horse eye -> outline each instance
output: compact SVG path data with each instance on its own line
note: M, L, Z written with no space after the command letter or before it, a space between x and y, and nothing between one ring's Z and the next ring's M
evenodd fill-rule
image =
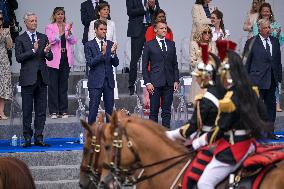
M104 148L105 146L105 150L109 150L111 147L111 145L105 145Z

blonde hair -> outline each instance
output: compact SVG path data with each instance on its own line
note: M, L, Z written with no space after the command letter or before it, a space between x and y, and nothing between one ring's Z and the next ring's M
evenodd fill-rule
M211 27L208 25L199 25L201 26L197 27L197 31L195 32L193 36L193 40L197 42L198 43L202 42L202 36L204 31L209 31L213 32L211 31ZM211 38L210 36L209 43L212 39L212 33L211 34Z

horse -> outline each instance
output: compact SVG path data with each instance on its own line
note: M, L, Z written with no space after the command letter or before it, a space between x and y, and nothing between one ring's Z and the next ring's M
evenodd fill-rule
M105 155L105 149L110 148L104 144L104 139L102 135L103 131L107 125L103 123L104 115L100 114L97 122L96 122L91 126L81 119L81 126L86 129L85 141L83 151L83 156L80 168L80 173L79 186L84 189L93 189L106 188L103 184L109 181L102 181L100 180L103 170L104 170L102 157L106 156ZM128 112L124 110L119 111L120 117L128 117ZM149 188L146 181L137 185L141 188L145 188L145 189ZM140 175L140 171L135 173Z
M153 121L147 120L134 116L126 117L114 112L111 119L111 123L105 124L101 139L105 150L102 162L100 163L113 166L116 172L119 167L119 170L123 170L129 174L132 171L138 169L131 166L138 163L145 169L142 179L135 179L134 183L144 182L147 178L147 188L151 188L172 189L179 188L179 183L181 183L181 176L187 166L194 157L195 153L189 151L188 148L181 144L171 141L165 134L166 129ZM259 188L262 189L282 189L284 186L284 161L282 160L276 164L276 167L269 171L264 178ZM217 189L228 188L228 179L226 179L218 185ZM110 174L103 169L102 173L102 177L105 177ZM112 171L115 176L119 178L119 175ZM137 188L141 189L142 187L137 186ZM117 173L124 173L122 171ZM105 178L101 178L102 181Z
M36 188L30 171L26 164L24 162L13 157L0 157L0 189L34 189Z

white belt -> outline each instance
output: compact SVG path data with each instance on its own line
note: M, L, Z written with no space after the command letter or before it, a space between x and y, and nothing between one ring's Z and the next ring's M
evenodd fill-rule
M206 132L210 132L212 128L213 127L204 125L202 128L202 131Z
M219 108L219 100L211 93L207 91L204 95L203 97L208 99L215 104L216 107Z
M248 130L230 130L224 133L224 134L228 136L229 136L229 140L231 144L234 144L234 136L244 136L250 133L249 132Z

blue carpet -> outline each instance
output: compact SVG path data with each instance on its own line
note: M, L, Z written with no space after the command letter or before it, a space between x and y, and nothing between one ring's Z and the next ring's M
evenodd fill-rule
M11 146L11 140L0 140L0 153L5 153L24 152L37 152L56 151L67 151L78 150L82 150L83 146L82 144L79 144L79 139L77 138L48 138L44 140L44 142L51 145L50 147L44 147L34 146L32 143L32 147L27 148L23 148L20 146L15 146L17 147ZM18 142L19 144L19 139Z

